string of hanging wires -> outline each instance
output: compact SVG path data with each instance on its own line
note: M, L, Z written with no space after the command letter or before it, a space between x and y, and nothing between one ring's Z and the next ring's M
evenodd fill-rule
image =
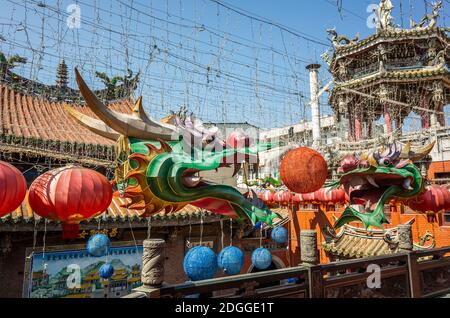
M150 36L148 34L135 32L134 34L126 33L110 29L101 25L97 25L93 22L87 19L85 20L81 17L83 24L93 25L106 31L113 32L121 36L136 37L142 42L142 36L153 40L157 39L162 40L154 35ZM270 48L262 47L259 49L265 49L271 51L280 55L289 57L291 60L295 59L303 63L311 63L312 60L299 59L295 56L289 55L276 50L272 47ZM172 42L165 39L164 40L170 45L184 50L192 50L192 48L185 45L181 48L180 47L179 43ZM111 14L123 19L124 15L103 8L98 8L99 11ZM169 31L169 33L186 38L186 35L160 27L154 26L157 29L164 31ZM150 26L145 21L134 19L128 16L128 20L138 23L145 26ZM143 15L153 18L155 17L131 6L130 8ZM207 42L196 39L196 41L214 48L218 48L219 47L208 42ZM88 3L82 1L78 1L79 3L95 9L96 7ZM233 43L250 48L255 47L247 45L241 42L236 41ZM47 4L46 8L54 11L57 9ZM37 0L26 0L25 2L37 3ZM252 59L251 56L240 54L240 56ZM274 64L276 65L274 66L287 70L287 68ZM213 54L215 53L204 51L202 52L206 54ZM231 61L240 64L244 63L234 60ZM69 13L62 13L68 18ZM160 18L157 20L166 21L168 20ZM189 40L193 40L193 38L188 37ZM271 66L272 63L265 63ZM190 28L195 28L192 26L187 26ZM130 5L123 4L128 7ZM226 33L227 37L230 33ZM124 2L118 1L122 4ZM112 24L112 26L119 26ZM244 65L248 67L251 65ZM220 38L224 38L221 35ZM227 52L231 52L229 49ZM205 28L206 31L209 30ZM14 2L9 0L7 1Z
M265 94L260 94L260 99L261 97L263 98L270 101L276 101L283 102L283 100L281 99L273 99L275 98L267 99L267 98ZM13 46L22 48L26 48L26 46L22 45L19 43L15 43L9 42L14 45ZM46 66L48 69L53 68L53 67L54 66L42 63L41 62L41 66ZM211 84L211 89L220 91L220 87L212 85ZM54 77L54 73L50 71L47 72L49 78L53 78ZM183 92L182 90L181 90L174 89L171 91L176 92L184 93ZM146 103L155 104L150 100L146 100ZM239 94L235 94L233 95L238 97L240 96L244 97L245 96ZM121 69L114 67L112 68L119 71ZM203 83L197 82L195 82L196 84L203 85ZM62 129L58 131L64 132L67 130L63 129ZM155 79L160 79L157 77L149 77ZM200 96L195 96L194 94L194 97L203 98ZM157 86L153 86L153 88L160 88ZM241 104L242 106L246 106L245 104ZM88 61L86 65L89 65ZM234 87L238 87L235 84ZM237 88L236 91L240 91ZM278 96L275 93L274 96ZM39 51L43 53L45 52L41 51ZM174 97L176 97L175 94ZM165 115L164 112L163 115Z
M270 86L269 82L268 85L264 85L265 87L274 91L277 92L287 94L298 95L300 94L296 92L283 90L280 86L274 87ZM238 75L234 75L231 73L226 73L222 71L218 70L215 70L222 74L226 75L231 78L238 79ZM189 62L189 60L184 59L178 55L172 54L171 55L177 58L185 60ZM190 63L200 67L204 69L205 65L195 64L191 61ZM186 71L197 73L201 75L203 75L202 74L195 71L195 70L190 69ZM240 80L242 83L251 85L251 82L245 82L244 80ZM33 50L35 51L48 54L42 50ZM85 61L88 66L89 64L89 60L87 59L83 61ZM116 70L121 70L120 68L114 67L112 68ZM182 67L176 64L173 65L180 68L182 68ZM200 82L196 84L203 85L205 84ZM53 39L49 36L44 36L50 39ZM87 48L91 48L93 47L85 46ZM67 60L71 60L70 56ZM110 49L114 50L116 49L112 48ZM80 46L82 47L81 43ZM106 65L105 61L104 64ZM131 56L133 56L132 53ZM244 88L243 85L242 88Z
M254 84L252 82L248 81L246 82L243 83L245 84L250 85ZM204 65L199 65L197 64L196 66L204 68L206 66ZM238 80L241 80L242 76L239 75L238 78ZM228 75L228 77L232 76L232 74L226 74L224 75ZM180 68L180 65L173 65L175 66ZM262 94L260 94L260 97L264 95ZM178 56L177 56L174 54L175 57L180 57ZM219 89L221 88L217 87L215 88ZM90 62L88 61L82 61L85 62ZM192 72L192 70L188 70L191 72ZM283 93L287 93L285 92L280 92ZM264 86L263 84L260 86ZM280 97L282 98L281 94ZM272 74L274 73L272 72L271 72ZM299 93L294 93L297 94ZM143 51L142 53L144 53ZM236 86L235 84L234 86ZM275 89L277 89L276 87ZM273 109L275 109L274 107ZM235 78L236 80L236 77ZM261 84L261 81L260 82Z
M203 23L200 25L196 22L190 19L174 14L172 14L169 16L178 18L183 21L187 21L195 24L193 25L188 25L170 21L155 16L150 14L146 11L139 10L136 6L130 6L131 9L136 11L140 13L145 16L158 20L167 22L171 24L185 28L191 29L200 32L205 32L209 33L214 36L222 38L226 37L228 41L235 44L252 49L256 47L260 49L272 52L282 56L286 56L283 52L278 50L272 46L267 45L262 42L251 39L245 38L241 35L233 34L224 30L206 25ZM296 57L293 57L304 63L310 63L313 61ZM143 4L138 2L136 4L142 6L147 9L151 8ZM321 45L329 47L330 45L326 43L320 43ZM151 9L155 11L162 12L164 11L153 8ZM314 41L307 38L306 37L305 41ZM218 34L222 32L222 35ZM124 2L118 0L122 3Z
M202 64L201 67L204 67ZM190 71L191 71L191 70L190 69Z
M276 102L283 102L283 95L276 94L272 94L272 97L270 100L268 95L264 93L260 93L258 97L267 101ZM12 46L20 48L28 48L21 43L10 41L9 42ZM248 91L242 89L238 89L239 85L233 84L233 87L236 88L233 92L242 92L244 93ZM42 71L47 74L49 78L54 78L54 72L50 71ZM221 87L209 84L209 87L214 90L221 91ZM144 101L146 104L157 105L159 104L154 104L150 98ZM44 66L49 69L54 68L54 66L47 64L41 63L41 66ZM241 106L249 106L237 100L233 102ZM232 93L236 97L247 97L241 94ZM38 50L39 52L56 57L58 56ZM172 92L178 92L182 93L184 91L176 89L172 89ZM149 76L149 78L157 80L160 77L153 76ZM204 83L198 82L193 81L193 83L200 85L205 85ZM113 70L121 71L121 69L116 67L112 67ZM193 97L204 98L201 96L195 95L191 93ZM68 131L64 129L60 129L57 131L64 132ZM152 85L152 88L161 88L156 85ZM68 57L67 61L71 61L72 59ZM86 64L89 65L89 61L86 60ZM299 98L303 98L304 96L299 95ZM166 113L162 112L161 115L166 115ZM274 97L280 97L280 99L272 98ZM173 95L174 99L178 96ZM217 104L221 101L216 100ZM80 132L78 134L86 134ZM214 101L212 98L210 101ZM44 127L39 129L45 129Z
M230 4L228 4L223 1L213 0L208 0L215 3L221 6L238 14L246 17L252 20L258 21L267 24L278 27L279 29L310 42L324 46L329 47L329 43L322 42L321 40L317 38L307 34L293 29L293 28L285 26L278 22L270 20L252 13L247 10L242 9Z

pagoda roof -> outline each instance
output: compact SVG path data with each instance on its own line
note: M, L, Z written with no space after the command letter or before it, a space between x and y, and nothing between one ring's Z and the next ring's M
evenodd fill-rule
M105 147L113 149L115 142L94 133L78 123L63 107L67 106L71 107L82 113L94 118L98 118L86 105L59 101L50 101L40 96L33 96L18 92L7 85L0 83L0 150L4 152L15 153L13 152L30 153L35 152L60 159L69 158L76 161L78 157L95 158L105 151ZM110 109L123 113L130 114L133 108L133 103L128 99L108 103ZM108 158L101 158L106 161L103 165L112 161L114 154L113 151Z
M397 240L397 235L398 231L396 227L385 230L379 229L365 229L345 224L337 235L332 236L322 243L322 248L327 252L342 259L355 258L361 258L393 254L399 252ZM414 244L414 249L419 250L426 249L434 247L434 242L427 246L422 246L418 244ZM408 224L414 222L413 218Z
M343 82L336 82L333 91L338 90L341 88L351 88L356 87L361 88L361 86L371 86L377 82L416 82L421 79L426 80L432 79L436 77L442 78L443 76L446 83L450 88L450 71L445 67L436 66L438 67L427 67L416 69L393 69L395 70L388 69L384 72L377 72Z
M396 28L379 32L357 42L347 45L340 46L335 49L335 56L333 60L343 55L352 54L370 47L379 43L387 42L408 41L412 39L429 39L433 35L438 38L443 42L447 43L449 40L444 28L433 27L435 28L422 28L404 29Z

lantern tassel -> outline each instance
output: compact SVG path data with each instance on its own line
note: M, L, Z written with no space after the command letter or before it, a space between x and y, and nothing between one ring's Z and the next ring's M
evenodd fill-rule
M79 231L80 227L79 224L69 224L63 223L62 226L62 239L67 239L67 240L71 239L75 239L79 238Z

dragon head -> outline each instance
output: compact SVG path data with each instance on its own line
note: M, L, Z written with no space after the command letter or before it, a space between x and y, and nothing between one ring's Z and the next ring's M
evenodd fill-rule
M279 217L265 206L246 198L237 188L216 182L215 174L235 176L243 161L254 161L258 152L271 147L267 144L259 144L251 145L247 142L241 143L245 138L234 138L232 145L219 138L217 127L207 128L191 114L187 116L185 110L157 121L147 116L142 105L142 98L138 98L131 115L112 111L103 104L88 87L75 68L76 78L80 91L89 107L101 120L92 118L67 107L65 108L77 121L95 133L116 141L116 158L115 183L118 190L115 195L119 195L129 199L125 207L144 211L141 216L148 216L161 212L171 213L179 210L188 203L208 210L212 212L242 219L247 216L253 223L261 221L271 225L274 218Z
M338 187L342 185L349 198L350 204L335 224L335 228L339 228L346 223L354 221L361 221L366 228L372 226L381 228L383 223L388 223L384 213L384 205L392 199L407 200L420 194L424 185L424 180L419 170L414 163L427 156L433 147L434 143L429 144L419 149L412 150L410 143L404 145L398 142L394 142L372 152L368 152L358 155L351 155L344 157L338 170L342 174L339 180L328 186Z

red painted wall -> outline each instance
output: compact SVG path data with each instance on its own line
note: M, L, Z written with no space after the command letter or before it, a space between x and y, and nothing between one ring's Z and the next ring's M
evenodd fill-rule
M305 210L301 209L297 206L290 210L291 217L290 226L290 242L289 246L292 266L294 266L300 262L300 253L299 240L301 230L313 229L317 231L318 243L321 263L327 263L330 261L325 252L321 247L321 243L325 241L323 233L323 228L328 225L330 228L343 211L343 207L336 207L337 211L333 211L333 208L325 205L320 205L317 211L311 210ZM421 213L417 213L410 209L403 209L400 204L391 206L391 215L390 213L391 224L385 226L385 228L391 228L409 221L414 218L415 220L412 226L414 243L419 243L419 237L423 235L428 231L433 235L436 240L436 247L450 246L450 226L443 226L443 213L437 214L435 220L429 220L425 214ZM361 223L354 222L350 225L361 226ZM428 245L430 241L425 244Z

